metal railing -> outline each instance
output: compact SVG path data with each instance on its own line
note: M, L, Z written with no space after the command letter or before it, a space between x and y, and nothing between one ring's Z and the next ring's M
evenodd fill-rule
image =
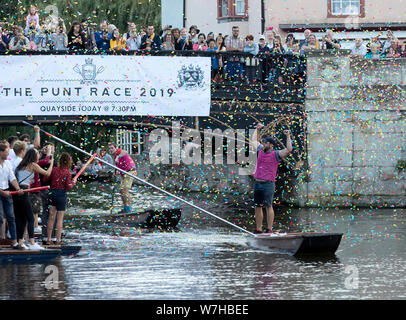
M133 155L137 155L141 153L141 144L142 146L141 139L141 134L139 131L125 130L121 129L117 129L116 132L116 137L117 145L122 149L126 150L129 154Z

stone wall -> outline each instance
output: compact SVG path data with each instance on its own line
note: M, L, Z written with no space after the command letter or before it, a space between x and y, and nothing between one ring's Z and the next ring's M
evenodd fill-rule
M406 206L406 177L405 170L399 172L396 167L402 160L406 160L406 59L373 61L369 60L352 60L347 53L335 54L316 52L308 56L307 65L308 86L305 106L307 117L307 141L309 170L307 179L301 181L297 187L297 202L300 206L327 205L347 206L351 205L364 206Z
M279 196L285 201L298 206L406 206L406 169L400 172L397 168L401 160L406 161L406 59L374 61L368 60L354 60L349 57L348 52L343 51L338 53L314 52L308 56L307 65L308 86L305 107L306 114L307 162L298 178L282 176L278 187ZM165 189L228 194L240 197L239 203L250 203L252 196L253 181L251 177L237 174L240 165L186 165L182 163L178 165L151 165L147 155L150 146L146 145L143 156L138 156L137 162L139 175L152 183Z

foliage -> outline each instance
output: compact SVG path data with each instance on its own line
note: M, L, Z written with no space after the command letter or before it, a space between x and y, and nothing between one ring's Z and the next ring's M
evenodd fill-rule
M154 25L156 29L160 29L161 19L161 15L160 0L95 0L91 1L81 0L44 0L40 1L24 0L7 0L1 3L0 12L0 21L12 23L16 22L21 26L25 26L25 20L29 10L29 6L34 4L39 8L41 21L53 13L52 6L57 8L57 14L64 19L68 29L73 21L80 21L85 18L90 18L90 21L99 24L102 20L106 20L110 23L116 25L123 34L128 29L127 21L135 22L139 29L150 24Z
M94 126L90 126L85 123L54 123L56 124L40 126L42 129L54 135L59 138L68 142L80 148L81 149L92 153L99 147L107 150L107 144L112 140L115 130L111 128L107 128ZM6 138L12 135L20 136L25 133L30 134L32 140L34 136L32 128L25 126L2 126L0 129L0 139ZM80 159L84 161L85 155L53 139L49 139L45 135L41 133L41 147L46 140L54 143L56 147L56 154L59 154L63 152L67 152L71 154L74 159Z
M398 160L396 167L396 169L398 170L399 174L400 172L405 170L406 168L406 160Z

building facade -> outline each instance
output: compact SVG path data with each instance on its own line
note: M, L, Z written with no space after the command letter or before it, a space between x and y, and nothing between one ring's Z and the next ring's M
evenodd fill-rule
M177 15L182 17L183 25L175 27L184 27L188 28L192 25L197 25L201 32L206 34L212 31L216 33L231 34L232 26L239 26L241 35L253 34L256 38L271 28L284 36L290 33L294 33L297 39L303 38L303 31L308 28L316 34L324 34L326 29L332 29L338 31L337 38L350 40L360 37L369 38L380 35L384 38L386 29L392 30L397 38L406 40L406 7L403 0L389 0L385 1L371 0L207 0L203 1L193 0L162 0L163 6L162 16L170 15L168 7L177 10ZM178 8L183 7L183 12Z

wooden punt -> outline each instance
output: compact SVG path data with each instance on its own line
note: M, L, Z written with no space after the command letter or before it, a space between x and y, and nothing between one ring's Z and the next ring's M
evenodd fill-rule
M73 244L64 244L62 245L41 245L45 248L48 249L52 249L61 250L61 255L64 256L73 256L77 255L82 248L82 246Z
M0 264L13 263L30 263L43 262L51 260L57 258L61 254L61 250L56 249L34 250L17 250L13 249L9 248L0 248Z
M249 240L250 245L267 250L282 252L297 256L302 255L333 255L339 246L343 233L290 233L277 235L277 233L273 234L263 234L257 234Z
M67 244L59 245L54 245L56 244L49 245L45 245L39 244L46 249L54 250L58 250L60 251L60 255L67 256L77 255L81 249L83 247L81 246L76 244L70 243L65 243ZM7 240L0 240L0 249L2 250L9 249L13 251L25 252L22 250L18 250L10 249L11 241Z
M98 174L94 174L86 173L86 172L79 176L78 181L83 182L96 182L94 181L102 182L112 179L114 175L113 174L112 172L102 172Z
M153 228L168 229L176 227L180 220L181 216L181 209L152 209L146 211L123 214L115 214L106 217L107 222L111 222L116 224L123 225L130 227L149 228Z

